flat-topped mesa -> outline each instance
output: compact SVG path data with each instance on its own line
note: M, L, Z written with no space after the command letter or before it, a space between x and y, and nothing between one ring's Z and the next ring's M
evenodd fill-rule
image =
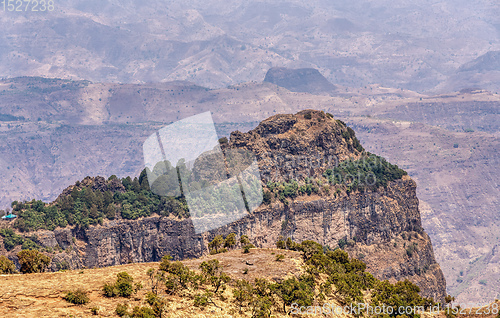
M229 141L220 143L223 151L243 149L256 155L261 176L263 191L263 203L254 211L236 221L208 232L196 234L184 200L158 197L150 193L145 171L137 179L87 178L66 190L61 198L59 214L53 207L46 211L64 218L69 213L80 213L67 219L70 225L76 217L85 218L86 226L68 226L60 228L64 222L59 223L54 231L41 230L37 231L38 243L43 248L67 250L54 255L51 270L58 270L63 263L72 268L113 266L130 262L148 262L160 260L163 255L170 254L176 259L196 257L208 252L208 243L218 235L226 236L231 233L246 235L255 246L265 248L274 247L280 238L290 238L295 241L313 240L332 249L339 247L344 248L350 255L366 262L368 270L380 279L397 280L409 279L420 287L422 295L443 302L446 294L446 284L440 268L435 259L430 239L422 228L415 182L402 170L382 158L364 151L351 128L323 111L305 110L293 115L276 115L265 120L248 133L232 132ZM29 215L35 215L37 202L25 205L31 206ZM29 229L34 223L26 221L25 228ZM11 251L12 256L18 250L19 246ZM91 203L94 199L98 202L95 207ZM52 223L43 228L56 227ZM105 210L99 211L101 204Z
M378 278L393 280L409 279L421 287L424 295L440 300L445 296L445 281L440 268L435 259L430 239L422 228L416 193L416 183L402 170L378 156L365 152L357 139L353 130L329 114L319 111L305 110L293 115L276 115L263 121L254 129L246 133L233 132L228 143L222 149L235 148L249 150L256 154L264 187L264 204L250 216L211 233L206 238L207 242L217 234L227 234L231 232L249 235L258 246L266 247L273 246L280 236L298 241L311 239L334 248L341 245L353 256L361 258L367 263L368 267Z

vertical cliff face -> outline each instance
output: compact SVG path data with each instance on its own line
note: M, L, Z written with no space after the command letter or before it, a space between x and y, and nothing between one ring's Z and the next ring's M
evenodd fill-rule
M445 281L441 270L434 257L432 245L428 236L422 228L416 193L416 184L409 176L395 177L379 186L375 186L373 180L363 180L371 186L352 188L352 178L343 182L332 183L324 178L335 166L349 159L360 160L366 155L351 129L322 112L307 110L294 115L278 115L266 120L253 130L247 133L234 132L228 143L223 145L223 150L238 148L252 151L258 159L264 190L268 195L265 203L244 218L213 231L197 235L190 220L156 216L135 220L105 221L103 225L98 225L85 229L66 228L38 233L40 242L45 246L54 247L58 246L67 252L55 254L51 267L55 271L63 265L75 268L109 266L132 262L158 261L166 253L177 259L196 257L208 252L207 244L218 234L226 235L233 232L239 235L247 235L257 247L274 247L278 239L290 237L295 241L312 240L334 248L340 245L353 257L357 257L367 263L368 268L377 278L392 280L408 279L420 286L423 295L442 301L445 295ZM287 197L281 196L283 183L295 181L305 189ZM370 168L379 172L385 168L381 166Z

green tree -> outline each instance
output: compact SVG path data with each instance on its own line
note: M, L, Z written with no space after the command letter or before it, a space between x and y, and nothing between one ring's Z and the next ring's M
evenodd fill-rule
M133 309L132 313L131 318L153 318L157 317L153 309L152 309L148 307L144 307L135 306Z
M266 190L265 192L264 190L263 196L263 200L264 204L270 204L272 200L272 196L271 192Z
M252 317L265 318L270 317L272 313L272 309L274 302L273 296L274 290L274 285L270 283L264 279L256 278L254 283L253 296L252 301L250 305L252 314Z
M223 272L223 268L221 264L220 264L218 260L214 259L214 260L205 261L200 264L200 269L208 281L209 281L213 288L213 293L216 294L225 290L227 284L230 280L229 276Z
M168 292L172 294L176 292L181 289L188 290L190 285L197 285L196 279L198 278L188 267L184 265L179 261L171 261L170 255L163 256L159 269L167 274L164 278L163 281Z
M239 310L240 314L242 312L242 308L248 305L249 305L252 300L253 288L251 284L247 281L242 279L243 280L237 280L235 284L235 288L233 290L233 296L237 305L238 305Z
M250 243L250 241L247 235L241 235L240 239L240 243L243 245L251 244Z
M23 242L21 247L23 250L28 249L38 249L40 248L38 244L35 243L32 239L28 238L26 238Z
M236 245L236 234L234 233L230 233L225 239L224 243L224 247L231 249L232 248Z
M216 252L214 253L218 253L219 248L224 244L224 240L221 235L217 235L208 245L210 250Z
M146 301L151 307L154 312L156 318L157 317L162 317L168 306L167 300L163 297L156 294L152 292L148 292L146 295Z
M41 253L37 250L21 250L17 255L21 267L20 271L23 273L39 273L44 272L52 260L47 256Z
M320 244L311 240L304 240L300 245L300 250L302 251L303 255L305 261L309 260L313 255L318 254L323 254L323 246Z
M23 237L17 234L11 229L7 228L8 229L0 229L0 234L3 238L4 246L7 251L8 251L12 250L15 246L20 245L23 243Z
M113 283L105 283L102 288L104 296L109 297L114 297L119 296L124 297L128 297L137 292L138 288L139 289L143 287L139 283L134 286L133 282L134 280L132 276L126 272L121 272L117 274L117 280Z
M132 295L135 291L133 283L133 277L126 272L121 272L117 274L117 279L115 284L118 295L122 297L128 297Z
M383 304L397 308L401 306L405 307L409 306L414 308L419 307L425 310L434 305L434 300L423 298L419 295L420 289L419 287L407 280L396 282L394 285L386 281L379 282L375 287L372 296L372 300L373 304L381 306ZM420 313L416 312L412 312L409 317L418 317ZM398 314L396 310L391 316L395 316Z
M13 262L5 256L4 255L0 255L0 274L13 274L17 272L16 269L14 262Z
M118 291L115 284L108 283L104 283L102 289L104 296L109 297L115 297L118 295Z
M116 209L114 205L115 204L110 203L110 204L106 206L105 211L104 210L106 218L113 220L115 218L116 214Z
M289 313L286 309L286 306L296 302L300 306L312 306L314 299L314 280L307 279L304 275L300 280L294 277L288 279L277 285L276 292L282 301L283 303L283 312L288 314Z
M93 219L97 219L100 215L96 204L92 204L92 205L89 212L89 216Z
M117 304L115 311L118 316L120 317L124 317L125 315L129 315L128 310L128 304L124 303L122 304Z
M286 244L284 240L281 239L277 241L276 245L278 249L286 249Z

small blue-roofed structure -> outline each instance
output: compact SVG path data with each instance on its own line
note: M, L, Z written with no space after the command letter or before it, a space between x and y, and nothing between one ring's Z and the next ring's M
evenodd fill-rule
M13 214L9 214L1 217L3 218L1 219L6 220L11 220L17 217L18 216Z

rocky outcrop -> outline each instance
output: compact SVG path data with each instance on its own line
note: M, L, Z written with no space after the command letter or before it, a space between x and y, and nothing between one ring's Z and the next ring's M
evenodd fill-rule
M358 159L363 155L353 131L343 123L322 112L307 110L294 115L277 115L266 120L253 130L246 133L234 132L228 143L223 145L223 151L234 148L252 151L257 157L265 191L268 181L277 182L296 180L301 184L313 180L318 188L316 193L299 195L285 200L275 198L241 219L212 231L196 235L190 219L177 219L170 217L153 216L136 220L122 220L106 221L101 225L92 226L87 229L68 228L38 232L39 241L43 246L66 250L53 256L52 271L67 266L74 268L111 266L125 263L159 261L164 254L170 254L176 259L197 257L208 252L208 243L217 235L226 235L233 232L239 235L247 235L257 247L274 247L278 239L290 237L295 241L313 240L333 248L342 245L351 255L366 262L369 270L378 278L392 280L408 279L420 286L423 295L443 301L445 294L445 281L440 268L435 259L430 239L422 228L416 193L416 183L408 176L388 182L386 187L368 188L364 191L354 190L349 191L345 184L328 185L321 179L324 172L349 158Z
M292 69L277 67L269 69L265 77L264 82L272 83L294 92L306 92L314 94L331 93L335 91L336 87L331 83L317 70L312 68Z

